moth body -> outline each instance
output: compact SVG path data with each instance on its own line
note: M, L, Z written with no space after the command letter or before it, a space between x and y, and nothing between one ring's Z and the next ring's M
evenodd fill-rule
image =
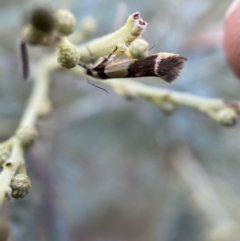
M140 60L134 59L128 59L114 62L114 59L109 60L106 58L94 67L90 67L87 65L82 65L86 70L87 74L94 77L99 79L118 78L146 77L154 76L159 77L165 81L169 83L177 78L181 70L184 66L184 64L187 59L177 54L167 53L161 52L150 55L145 58Z

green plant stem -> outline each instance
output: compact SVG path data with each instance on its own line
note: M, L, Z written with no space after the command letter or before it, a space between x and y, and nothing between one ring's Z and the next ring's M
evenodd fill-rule
M30 98L17 130L16 129L16 134L19 129L27 127L28 128L35 128L38 117L41 112L41 108L44 101L48 98L49 86L49 76L51 71L59 66L55 58L51 57L51 58L46 59L39 64L38 72L37 72L32 91ZM5 145L12 146L11 155L9 159L3 166L2 172L0 174L0 206L2 206L6 196L10 195L11 190L9 186L12 179L17 172L22 173L26 173L25 164L23 157L23 152L24 152L23 148L20 143L20 141L17 137L13 136L3 143Z
M4 201L6 197L10 196L11 192L10 185L11 181L15 174L17 170L23 163L24 162L23 157L23 152L20 142L16 137L13 142L13 145L11 155L8 161L4 164L3 169L0 175L0 207L2 206Z
M233 109L240 114L240 101L228 101L220 99L214 98L207 98L198 96L184 92L182 92L161 88L150 86L128 79L124 80L120 79L108 79L110 80L105 80L100 83L110 86L119 94L126 95L129 93L133 93L138 96L145 98L151 101L157 100L164 102L172 102L181 105L187 106L196 109L200 111L205 112L206 109L210 109L216 111L225 108L229 108Z
M50 61L46 62L43 62L40 64L38 73L37 73L32 92L30 99L22 118L18 128L19 129L23 127L35 127L36 121L41 108L42 103L48 98L49 84L48 86L49 78L49 70L51 66L48 66L49 62Z
M136 81L131 79L115 79L99 80L88 76L93 82L100 83L108 86L112 88L117 94L122 95L127 97L129 96L134 98L139 97L145 98L147 100L160 107L165 103L171 103L177 106L179 105L186 106L193 108L205 114L210 118L218 122L220 122L217 115L218 111L222 110L231 109L236 113L240 114L240 101L225 100L216 98L209 98L197 96L189 93L176 91L147 85ZM84 70L77 68L71 70L76 74L82 75Z
M77 48L79 52L81 57L81 61L85 62L86 61L91 60L91 54L96 58L101 57L110 53L112 53L115 48L120 44L124 44L128 45L137 38L141 36L147 25L143 20L139 18L135 18L136 14L141 14L137 13L133 13L135 14L130 15L125 25L118 30L114 32L99 38L97 38L82 45Z

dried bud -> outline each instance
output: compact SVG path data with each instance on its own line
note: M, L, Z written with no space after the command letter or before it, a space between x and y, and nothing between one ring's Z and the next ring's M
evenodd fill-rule
M20 129L19 129L16 134L16 137L20 140L21 144L24 148L29 148L34 142L37 136L37 132L35 128L31 128L25 127Z
M1 145L0 148L0 166L2 166L6 161L7 160L8 160L10 156L10 152L9 148L8 148L3 145Z
M74 32L76 24L76 19L74 15L70 12L67 10L58 10L55 12L55 16L56 30L57 30L61 33L65 35L68 35Z
M77 50L74 46L70 45L64 45L60 47L58 53L58 62L61 66L69 69L74 67L78 64L80 59L80 55L78 54Z
M54 28L55 23L53 11L50 7L36 7L32 12L29 20L33 27L42 32L47 33L51 32Z
M28 193L31 187L31 183L30 179L27 175L23 174L17 174L11 181L10 186L12 189L12 197L17 199L25 197Z
M129 47L129 51L131 55L132 58L137 59L142 59L146 57L147 57L149 48L149 45L147 41L143 39L137 39L131 43Z
M232 109L228 108L227 108L220 110L217 114L217 119L219 122L221 124L225 126L232 126L236 124L237 120L237 116L236 112Z
M133 25L131 30L131 34L137 37L138 36L140 36L146 28L147 27L147 23L141 18L140 19L140 14L141 13L137 12L135 13L128 18L127 22L133 21Z

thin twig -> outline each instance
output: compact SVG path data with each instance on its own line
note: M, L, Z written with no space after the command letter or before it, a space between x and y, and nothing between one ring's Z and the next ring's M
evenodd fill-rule
M24 148L22 145L20 140L17 135L18 131L24 128L35 128L36 123L41 110L42 105L48 97L49 83L49 75L50 71L58 66L56 60L54 61L50 58L44 61L39 64L39 70L36 76L30 99L17 129L16 134L0 145L7 147L11 146L11 153L10 157L3 166L3 169L0 174L0 208L5 200L5 197L9 196L9 191L11 194L10 184L13 177L15 176L16 172L21 173L26 173L25 162L23 156Z

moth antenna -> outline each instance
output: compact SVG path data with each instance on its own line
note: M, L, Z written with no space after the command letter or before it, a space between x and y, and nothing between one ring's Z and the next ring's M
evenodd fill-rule
M111 54L109 54L108 58L111 57L117 50L118 48L117 45Z
M118 47L116 46L112 53L111 53L106 57L104 57L103 61L100 63L103 64L108 61L113 54L117 51Z
M85 72L83 75L83 78L91 85L104 91L108 94L109 92L105 89L94 84L87 79L87 76ZM88 69L87 65L79 63L79 65L85 69Z
M107 62L112 55L117 51L118 47L116 46L112 53L111 53L106 57L104 57L104 59L101 64ZM92 53L90 49L89 48L88 46L87 48L90 55L92 64L94 63L94 58Z
M155 44L151 46L148 50L149 51L155 47Z
M95 87L100 89L104 91L108 94L110 93L105 89L101 87L94 84L88 80L87 81L88 83Z
M91 69L89 68L88 65L80 63L77 64L86 70L87 70Z
M112 53L109 54L107 58L107 60L117 51L118 47L116 46Z

